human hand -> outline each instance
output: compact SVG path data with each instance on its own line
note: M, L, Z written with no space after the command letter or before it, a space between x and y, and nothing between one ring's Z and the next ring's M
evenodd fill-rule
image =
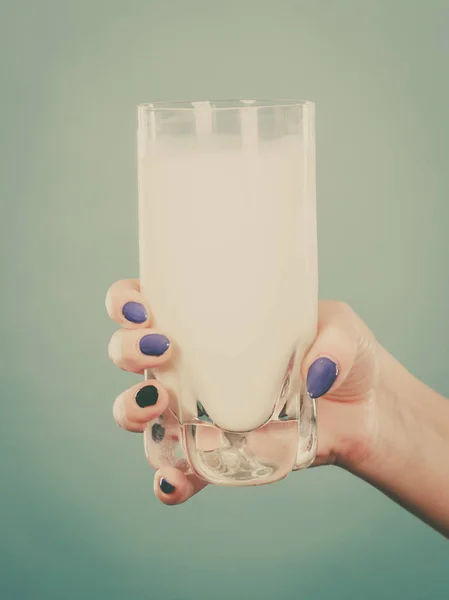
M302 369L309 394L317 399L318 427L318 448L314 465L330 464L353 465L363 460L375 443L378 425L378 407L376 403L378 376L377 344L371 332L347 305L338 302L322 301L319 307L318 335L303 362ZM115 332L109 344L109 355L113 362L123 370L143 374L144 370L161 366L170 359L170 342L163 334L151 328L151 313L148 303L141 293L138 280L123 280L115 283L108 291L106 301L108 313L122 328ZM127 431L143 432L147 423L164 413L168 406L168 393L157 380L148 380L135 385L118 396L114 404L113 412L116 422ZM206 483L194 475L187 475L172 467L164 467L156 473L154 489L158 499L167 504L180 504L205 487Z

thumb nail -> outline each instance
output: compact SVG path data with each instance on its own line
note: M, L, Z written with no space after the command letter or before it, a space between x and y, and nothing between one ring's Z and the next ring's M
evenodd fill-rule
M306 383L307 392L310 397L315 399L321 397L329 391L337 378L338 374L338 367L336 363L327 357L319 357L313 362L308 371Z

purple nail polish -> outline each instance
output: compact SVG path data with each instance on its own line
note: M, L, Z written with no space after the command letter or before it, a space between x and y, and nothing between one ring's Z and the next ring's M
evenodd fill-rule
M127 320L134 323L142 323L146 321L148 317L147 313L144 306L140 303L132 301L125 303L122 309L122 313Z
M149 356L153 356L158 357L165 353L168 349L170 345L169 339L165 336L161 334L149 334L144 336L140 339L139 346L142 353Z
M307 392L310 397L315 399L320 397L327 393L334 383L338 375L338 367L336 363L327 357L320 357L313 362L308 371L306 384L307 388Z

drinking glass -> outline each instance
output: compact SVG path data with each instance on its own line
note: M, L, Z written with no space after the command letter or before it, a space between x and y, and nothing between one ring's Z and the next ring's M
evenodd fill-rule
M315 138L314 103L294 101L231 100L142 104L138 106L139 240L141 290L151 305L155 328L171 338L172 352L169 363L146 373L146 379L155 377L169 391L169 410L146 427L144 437L147 460L156 468L167 464L197 475L209 483L228 485L259 485L280 480L292 470L307 467L313 461L316 449L316 404L307 394L300 370L301 362L317 331L317 247L315 190Z

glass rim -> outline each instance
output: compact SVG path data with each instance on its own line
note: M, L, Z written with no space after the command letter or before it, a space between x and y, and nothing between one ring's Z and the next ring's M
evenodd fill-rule
M209 106L212 111L225 111L247 109L275 109L314 106L314 102L306 100L282 99L255 99L251 100L231 98L233 99L211 100L162 101L142 103L137 104L137 109L151 112L160 111L181 111L194 112L197 107L202 106Z

